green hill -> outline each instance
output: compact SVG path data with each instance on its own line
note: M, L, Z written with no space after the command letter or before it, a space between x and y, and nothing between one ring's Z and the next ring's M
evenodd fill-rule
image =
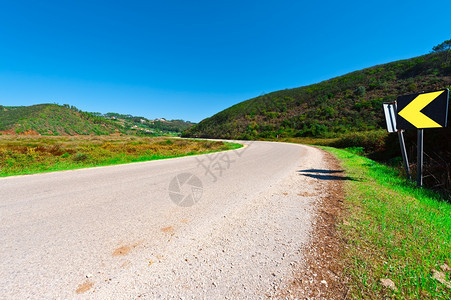
M87 135L91 134L100 135L115 133L120 131L120 128L112 122L85 112L80 111L74 107L62 106L55 104L38 104L40 105L7 107L8 106L0 106L0 132L6 134L28 134L55 135Z
M180 120L167 120L163 119L149 120L143 117L113 113L106 114L85 112L67 104L62 105L52 104L41 104L30 106L0 106L0 134L30 134L53 135L103 135L119 133L123 134L146 135L150 136L173 135L179 135L184 130L188 129L193 123Z
M211 117L204 120L184 132L183 136L190 137L200 137L238 139L261 139L281 137L336 137L348 132L373 130L385 127L381 103L395 100L398 95L446 88L451 86L451 61L447 57L449 50L445 52L433 53L410 59L398 61L361 70L308 86L277 91L242 102L220 112Z
M178 135L189 128L195 124L189 121L179 120L167 120L163 118L159 119L151 120L144 117L129 115L131 114L121 114L109 112L105 114L97 113L91 113L120 123L124 126L131 128L135 128L135 130L141 130L155 132L176 134Z

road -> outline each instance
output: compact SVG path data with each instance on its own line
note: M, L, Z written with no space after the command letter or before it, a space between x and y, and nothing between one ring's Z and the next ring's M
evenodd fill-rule
M263 142L248 142L246 148L214 154L113 166L4 178L0 179L0 287L0 299L52 299L93 298L97 299L212 298L261 298L277 295L293 278L294 270L303 264L303 249L308 246L315 214L316 204L327 182L307 176L310 169L327 169L321 151L311 147L291 144Z

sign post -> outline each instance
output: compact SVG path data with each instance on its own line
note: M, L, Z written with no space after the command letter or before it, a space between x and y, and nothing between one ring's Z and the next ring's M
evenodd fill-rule
M410 169L406 150L404 138L403 134L403 130L397 130L396 121L396 117L397 111L396 102L389 103L383 103L384 112L386 120L387 127L387 131L391 133L397 132L400 146L404 165L405 170L407 176L410 181L411 178Z
M443 128L447 126L449 95L449 89L439 91L399 96L397 99L397 110L396 127L398 131L404 129L418 129L417 144L417 184L420 188L423 184L423 143L424 135L423 129L430 128Z
M404 166L408 179L411 180L411 176L409 164L407 155L405 143L403 134L403 130L399 130L398 133L398 137L401 149L401 151L403 159Z
M423 183L423 135L423 129L418 129L417 136L417 185L418 187L422 187Z

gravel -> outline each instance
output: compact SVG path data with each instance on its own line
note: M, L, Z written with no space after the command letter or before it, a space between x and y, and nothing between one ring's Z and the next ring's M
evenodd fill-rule
M294 270L304 263L303 251L309 244L317 201L323 195L320 180L301 174L300 170L326 168L322 152L312 147L281 143L255 142L243 149L212 155L140 163L27 176L18 176L0 179L0 243L4 246L0 256L0 299L94 298L99 299L168 299L220 298L225 299L274 297L294 279ZM202 181L203 191L198 202L188 207L180 207L169 199L168 186L172 179L180 173L191 173ZM200 159L209 166L203 168Z

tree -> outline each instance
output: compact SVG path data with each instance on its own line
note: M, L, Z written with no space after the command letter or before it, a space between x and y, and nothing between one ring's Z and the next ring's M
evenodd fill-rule
M446 60L444 61L448 62L449 55L451 51L451 39L449 39L440 44L433 47L433 52L445 52L446 58Z

